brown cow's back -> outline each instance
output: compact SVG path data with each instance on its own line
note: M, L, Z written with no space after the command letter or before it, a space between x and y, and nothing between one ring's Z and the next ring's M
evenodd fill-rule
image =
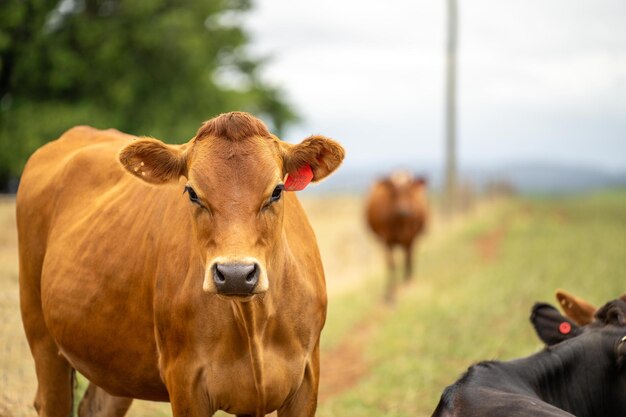
M233 310L231 302L202 292L202 272L193 258L189 202L180 184L152 186L125 173L117 159L118 151L134 137L117 132L80 127L69 131L58 140L46 145L32 156L24 171L17 199L17 212L20 252L22 310L26 327L30 318L42 311L48 329L63 354L77 370L112 394L152 400L168 400L168 395L158 367L159 356L155 338L155 317L162 317L164 323L183 323L179 330L171 329L172 344L212 346L195 363L218 391L240 375L251 375L249 360L233 361L232 374L224 374L210 362L248 353L248 345L241 328L239 313ZM303 363L288 363L316 346L325 317L326 298L322 267L314 235L295 194L285 195L285 237L290 248L284 256L286 279L270 281L291 301L277 308L269 297L250 300L273 312L263 339L266 362L265 383L268 387L268 406L278 407L301 376ZM238 381L241 393L254 391L252 378L246 377ZM303 328L294 317L306 318L310 322ZM187 317L169 317L171 308ZM255 399L232 398L232 402L247 403ZM155 288L169 289L160 299ZM226 392L225 396L236 396L240 392ZM281 352L270 348L281 344ZM177 291L180 297L167 297ZM317 300L306 303L298 300Z

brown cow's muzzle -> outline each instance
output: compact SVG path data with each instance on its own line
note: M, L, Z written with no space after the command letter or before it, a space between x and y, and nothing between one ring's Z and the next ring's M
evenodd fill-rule
M232 296L247 296L253 294L258 283L261 269L257 263L215 263L212 267L213 280L218 294Z

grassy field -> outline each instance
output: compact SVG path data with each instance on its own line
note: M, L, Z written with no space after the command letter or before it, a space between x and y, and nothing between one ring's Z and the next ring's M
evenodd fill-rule
M626 291L626 192L622 191L555 199L520 199L483 203L471 213L448 222L435 218L420 249L417 278L413 284L403 287L394 307L382 306L383 266L381 249L363 227L361 197L304 198L304 202L317 235L327 274L329 297L329 315L322 339L322 380L318 416L430 416L443 388L454 381L472 362L485 359L507 359L532 353L541 347L528 322L530 308L536 300L552 302L555 288L563 288L580 295L598 305ZM0 307L0 416L34 416L31 404L35 389L34 371L19 319L13 200L0 200ZM130 412L131 417L170 415L168 404L136 402Z
M439 246L425 246L417 284L405 290L395 309L378 322L365 347L365 354L371 369L355 387L321 405L317 416L429 416L435 408L443 388L451 383L475 361L489 359L508 359L532 353L542 348L528 322L531 305L538 300L553 302L555 287L567 289L599 305L626 291L626 192L614 192L571 198L509 201L490 208L489 212L451 234Z

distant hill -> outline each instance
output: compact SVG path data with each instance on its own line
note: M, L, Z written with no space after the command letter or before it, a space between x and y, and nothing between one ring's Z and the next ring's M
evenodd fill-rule
M511 182L521 193L569 193L585 191L600 188L626 186L626 172L616 173L606 172L598 169L545 163L520 163L485 171L478 170L474 172L468 171L467 175L479 184L484 184L485 180L499 179Z
M609 172L594 168L553 163L537 162L523 162L504 165L474 167L470 166L460 169L460 182L470 182L477 190L482 191L489 182L502 181L512 184L520 193L527 194L564 193L574 193L609 187L626 187L626 169L620 172ZM386 166L382 165L373 169L357 168L341 168L328 181L324 181L316 187L311 187L311 192L365 192L373 181L396 168L406 168L410 164L399 164ZM435 190L440 190L443 183L443 170L435 165L422 164L419 169L410 169L417 174L428 176L430 186Z

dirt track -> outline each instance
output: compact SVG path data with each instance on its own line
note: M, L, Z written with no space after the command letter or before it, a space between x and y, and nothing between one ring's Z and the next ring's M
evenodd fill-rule
M18 269L17 256L17 239L14 210L14 202L12 198L0 198L0 388L0 416L27 417L32 417L36 415L32 406L36 386L34 368L27 343L24 334L19 313Z

